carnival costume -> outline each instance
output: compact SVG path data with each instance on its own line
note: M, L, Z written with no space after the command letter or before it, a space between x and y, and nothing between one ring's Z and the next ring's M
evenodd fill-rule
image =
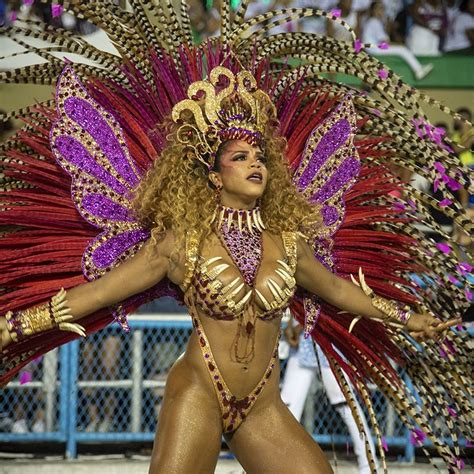
M58 84L56 99L9 114L25 119L25 127L2 145L2 223L7 226L1 240L0 304L14 342L2 352L0 382L5 383L33 358L82 334L95 332L115 320L128 330L126 315L139 305L167 293L187 304L221 408L223 431L232 432L243 422L274 368L278 340L261 382L245 397L237 400L224 382L195 307L218 320L238 320L239 327L231 354L238 363L252 358L256 319L273 320L287 307L324 351L359 424L363 428L342 371L346 373L368 410L384 464L381 436L367 386L368 381L374 382L396 409L401 419L421 439L427 436L452 471L462 466L459 438L472 434L471 388L467 335L463 326L448 331L444 341L417 343L401 330L410 316L407 304L446 320L468 308L470 292L462 290L469 265L457 261L450 244L435 245L415 227L420 219L449 240L429 215L429 205L440 208L468 233L473 228L451 192L469 183L448 145L438 139L419 105L424 101L450 114L449 110L409 86L376 59L368 56L354 35L354 44L306 33L270 34L273 27L308 16L321 15L352 30L334 15L311 9L283 9L245 20L246 0L232 17L227 2L222 2L221 37L194 46L185 1L177 13L168 2L131 2L132 12L107 3L57 2L66 10L103 28L117 49L118 56L97 49L70 32L43 24L40 32L33 21L0 30L48 62L0 74L2 82ZM265 122L275 116L279 123L278 133L288 141L286 156L294 184L323 217L312 238L291 231L282 233L286 257L275 262L274 275L263 289L257 282L265 217L261 212L216 208L214 223L235 265L235 279L225 287L218 277L228 267L216 257L205 260L200 253L200 237L190 229L186 238L186 276L181 289L166 281L116 306L71 323L64 291L43 304L62 287L66 289L99 277L134 254L151 235L136 218L131 202L134 190L166 144L166 128L156 127L169 116L181 126L180 139L207 170L212 168L219 144L235 137L259 145ZM343 313L295 287L296 238L306 238L319 262L346 279L359 273L358 282L385 318L377 321ZM400 181L387 167L391 162L432 179L446 194L442 203ZM375 97L330 79L325 73L354 75L372 88ZM53 42L54 49L34 48L18 38L19 34ZM66 67L57 53L77 53L89 62ZM395 363L406 369L411 389L394 367ZM250 314L244 309L250 300L259 308ZM439 428L436 419L443 419L450 433ZM410 274L417 273L425 284L419 286Z

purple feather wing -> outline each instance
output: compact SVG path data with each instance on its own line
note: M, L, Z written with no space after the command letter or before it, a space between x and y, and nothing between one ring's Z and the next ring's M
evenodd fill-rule
M341 225L344 218L345 210L344 195L355 182L360 171L360 160L353 140L356 129L356 116L351 96L349 95L344 97L333 112L311 132L306 144L303 156L293 176L293 181L308 200L313 203L321 203L324 222L324 227L321 231L321 237L331 237Z
M51 130L50 139L52 150L59 164L72 178L71 192L73 201L80 215L88 222L102 231L86 248L82 262L83 273L88 280L96 279L137 252L144 242L149 238L150 232L139 225L131 204L132 195L141 177L130 155L120 126L112 114L107 111L91 98L76 76L72 68L68 66L63 71L58 81L56 97L58 117ZM114 315L124 329L128 328L125 315L120 307L114 309Z
M83 256L83 271L86 278L92 280L99 277L118 263L137 251L142 242L148 238L149 233L139 225L131 207L132 190L139 184L140 176L135 165L130 157L120 126L113 116L93 100L79 81L71 67L66 67L58 80L57 91L57 110L59 118L53 125L50 135L52 150L59 164L72 178L71 194L77 210L86 221L103 231L89 244Z
M306 143L302 158L293 175L293 181L301 193L306 197L309 202L320 204L324 224L318 230L318 238L312 244L315 257L330 270L334 272L334 262L332 252L333 236L342 224L345 214L345 204L344 197L347 192L354 184L359 174L361 166L357 151L353 141L356 130L356 115L351 96L347 95L341 101L332 113L312 131ZM320 305L317 297L304 297L305 317L305 337L308 337L314 328L320 313Z

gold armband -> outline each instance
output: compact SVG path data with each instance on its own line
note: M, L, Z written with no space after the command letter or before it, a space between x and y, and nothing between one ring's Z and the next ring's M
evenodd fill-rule
M359 268L359 283L352 274L351 277L353 283L362 288L365 294L371 298L371 302L374 307L386 316L387 321L398 323L405 326L414 312L408 306L402 307L397 303L379 296L374 293L374 292L367 284L361 268Z
M63 288L47 303L18 311L8 311L5 316L7 324L7 329L15 343L29 336L57 328L64 331L68 331L76 333L84 337L86 336L85 329L79 324L68 322L74 318L70 313L70 308L67 307L66 292Z

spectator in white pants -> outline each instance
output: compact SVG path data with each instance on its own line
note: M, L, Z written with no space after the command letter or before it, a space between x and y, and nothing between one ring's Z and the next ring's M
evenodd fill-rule
M389 36L385 28L384 22L385 14L383 3L380 1L374 1L370 7L370 16L363 26L362 31L362 39L364 43L369 43L376 45L389 42ZM391 44L387 49L371 48L367 51L373 55L398 56L402 58L408 65L413 72L417 80L420 80L427 76L433 69L433 64L422 65L415 56L412 51L405 46Z
M355 453L357 457L360 474L370 474L370 468L365 449L365 442L360 433L351 411L325 356L318 346L318 354L316 358L311 338L305 339L299 325L286 332L288 341L291 346L297 345L297 349L293 347L288 360L281 393L282 400L288 407L297 420L300 421L307 396L312 383L319 367L324 388L331 404L337 411L345 423L352 439ZM364 425L364 432L370 433L365 417L360 406L356 401L358 411ZM375 450L371 437L369 441L371 452L375 455ZM295 337L290 334L300 333Z

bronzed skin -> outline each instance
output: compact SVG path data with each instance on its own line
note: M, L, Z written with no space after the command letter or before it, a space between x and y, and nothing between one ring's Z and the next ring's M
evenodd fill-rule
M185 354L177 360L168 375L163 405L160 414L149 474L213 473L216 465L221 444L222 430L219 405L194 333L189 340ZM331 468L319 446L294 418L281 400L279 390L279 367L275 367L269 381L242 425L225 439L247 473L332 473ZM68 290L67 295L69 305L76 320L100 309L117 303L152 286L165 277L178 285L182 284L185 271L184 251L179 252L179 259L169 259L176 243L173 234L169 231L164 239L152 248L151 240L133 257L98 280ZM238 321L216 321L200 313L200 318L207 335L218 366L231 391L238 397L246 396L259 381L267 366L280 325L280 318L270 321L257 320L255 358L246 365L231 362L230 353ZM210 172L209 179L217 187L221 188L220 198L223 205L240 209L252 209L265 189L268 176L262 151L242 141L236 140L228 143L221 155L219 171ZM343 310L370 318L382 317L367 296L354 284L331 273L315 259L308 245L301 239L298 244L296 276L297 284ZM274 275L276 260L286 257L281 237L265 231L263 235L263 260L254 285L267 296L266 278ZM454 320L442 324L430 315L415 314L410 318L407 328L417 338L439 338L446 328L460 321ZM237 270L216 235L212 232L201 244L200 254L205 258L220 256L232 266L219 276L224 284L234 279ZM1 338L4 347L12 342L2 317L0 323ZM248 177L257 170L262 174L262 182L248 181Z

